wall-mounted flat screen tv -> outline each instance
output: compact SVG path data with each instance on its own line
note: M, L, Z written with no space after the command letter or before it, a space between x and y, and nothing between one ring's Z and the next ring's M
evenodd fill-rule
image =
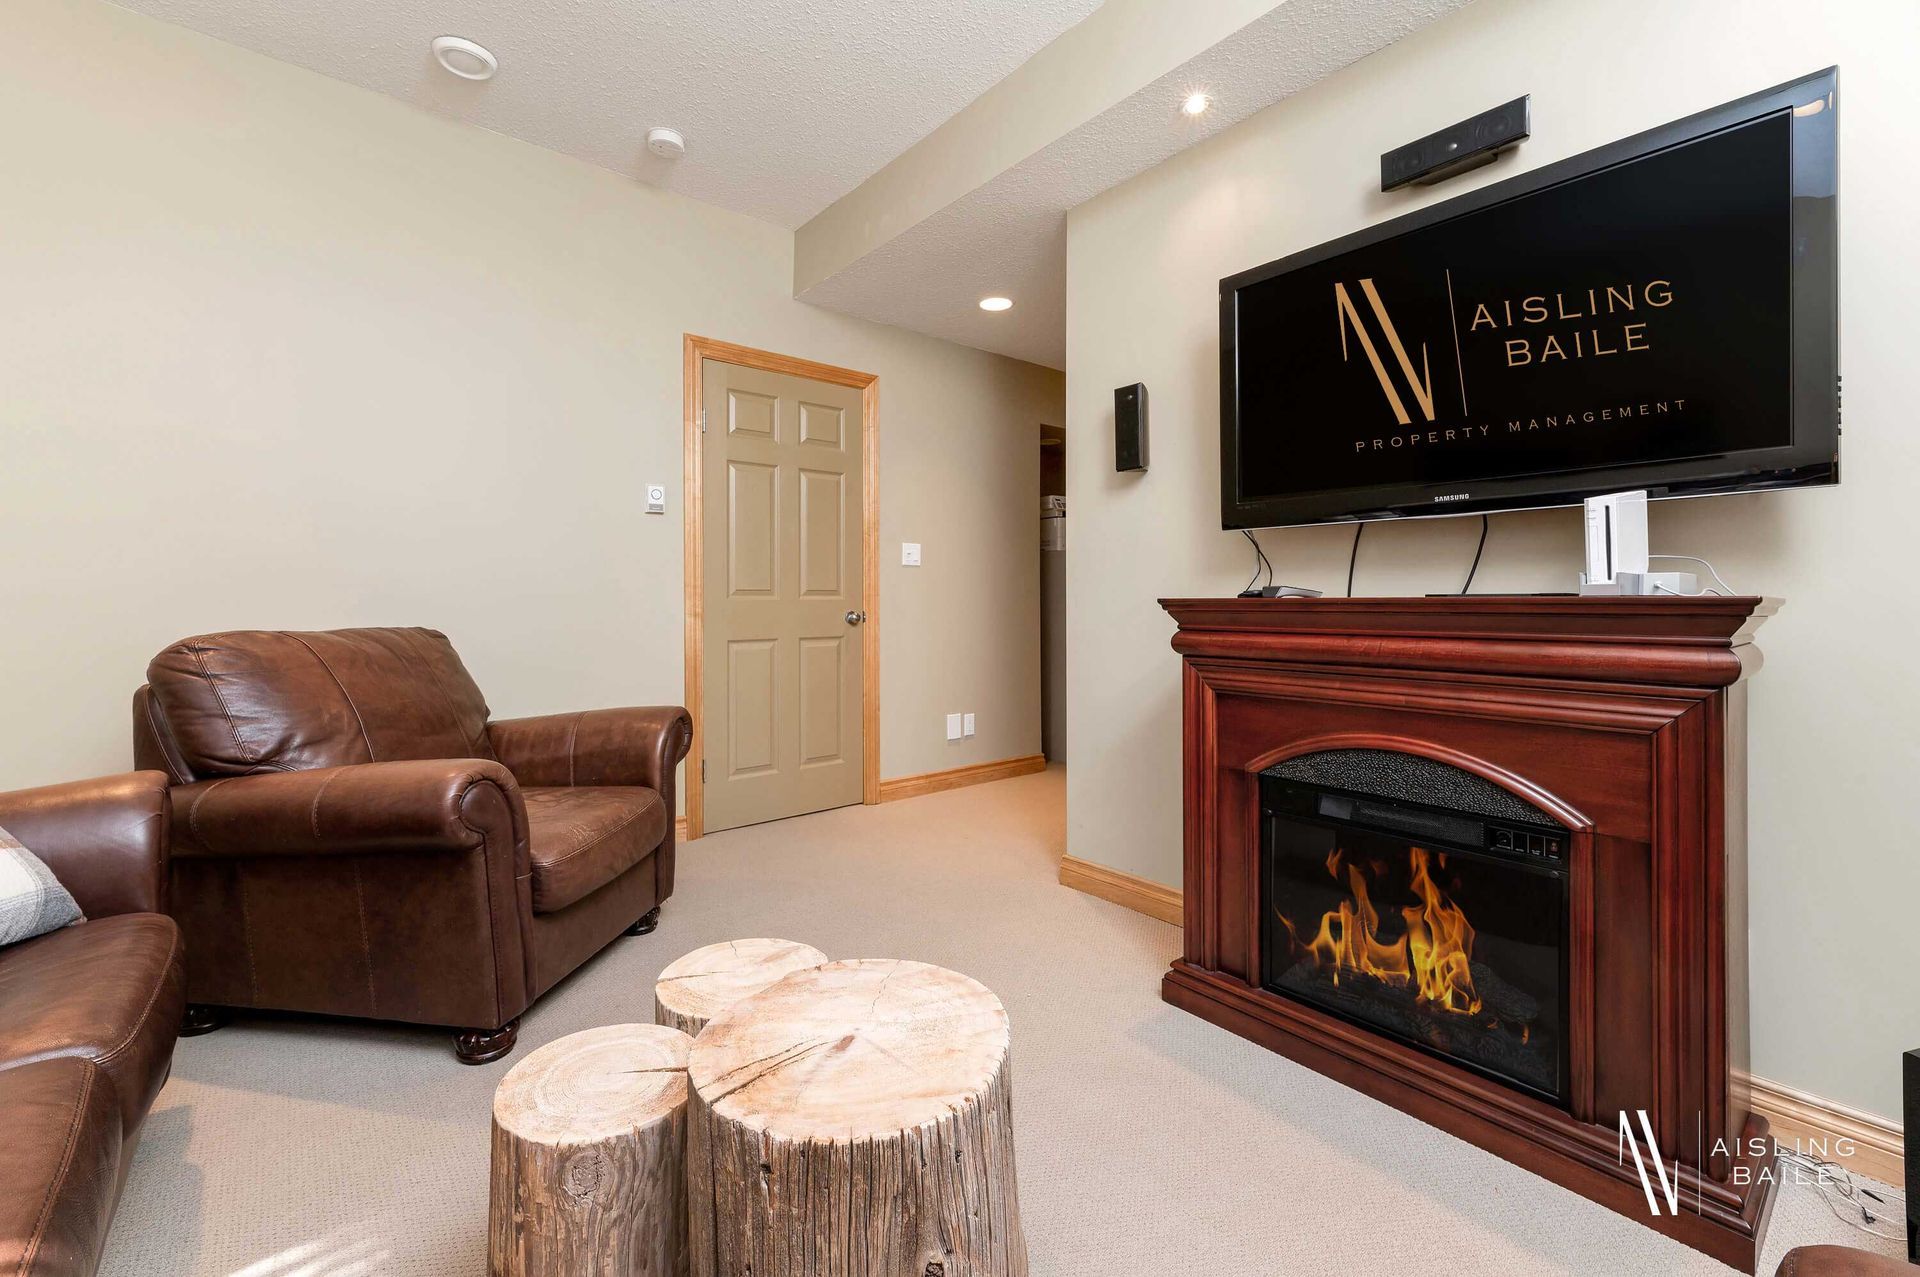
M1482 189L1222 280L1222 522L1226 529L1568 505L1598 493L1645 488L1652 497L1678 497L1838 482L1837 69L1830 70Z

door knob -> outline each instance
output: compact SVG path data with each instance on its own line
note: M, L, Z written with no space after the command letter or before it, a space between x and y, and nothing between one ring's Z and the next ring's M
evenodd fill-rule
M846 623L850 626L858 625L864 622L867 618L865 611L848 610L845 614Z

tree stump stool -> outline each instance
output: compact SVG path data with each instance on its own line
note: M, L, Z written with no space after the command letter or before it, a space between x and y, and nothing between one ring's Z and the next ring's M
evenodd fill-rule
M669 1027L631 1024L598 1028L568 1036L534 1051L512 1069L498 1087L493 1106L489 1270L493 1277L554 1277L595 1274L623 1277L682 1277L686 1273L685 1128L687 1036Z
M782 939L758 938L725 942L696 949L670 964L656 981L656 1023L676 1028L695 1038L712 1018L741 1000L759 992L792 972L826 964L829 958L813 947Z
M1008 1020L999 1000L982 985L953 971L909 961L855 959L796 972L715 1017L689 1054L688 1181L690 1252L694 1277L1025 1277L1027 1254L1017 1204L1011 1117Z

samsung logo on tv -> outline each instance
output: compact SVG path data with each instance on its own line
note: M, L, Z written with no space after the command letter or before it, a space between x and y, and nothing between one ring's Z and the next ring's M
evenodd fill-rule
M1470 498L1470 493L1453 494L1436 496L1431 499L1436 503L1450 502L1466 500Z

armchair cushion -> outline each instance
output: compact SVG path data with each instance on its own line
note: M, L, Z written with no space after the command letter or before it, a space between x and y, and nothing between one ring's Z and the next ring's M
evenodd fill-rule
M91 920L0 950L0 1068L35 1060L74 1056L91 1060L106 1073L126 1131L135 1130L165 1080L185 1001L180 935L172 919L157 914L129 914Z
M366 764L218 779L180 787L174 791L174 852L178 857L355 854L389 851L459 851L479 847L487 834L470 803L475 789L488 788L507 794L510 808L518 808L518 786L499 763L476 759L428 760ZM515 842L525 842L523 829L515 829Z
M670 819L661 795L648 787L534 788L523 791L529 826L529 847L532 870L532 902L535 913L554 913L576 902L651 855L669 833Z
M422 758L494 758L486 727L488 711L484 698L444 634L418 627L314 632L248 631L201 636L180 641L156 656L148 667L149 684L183 765L198 779Z

